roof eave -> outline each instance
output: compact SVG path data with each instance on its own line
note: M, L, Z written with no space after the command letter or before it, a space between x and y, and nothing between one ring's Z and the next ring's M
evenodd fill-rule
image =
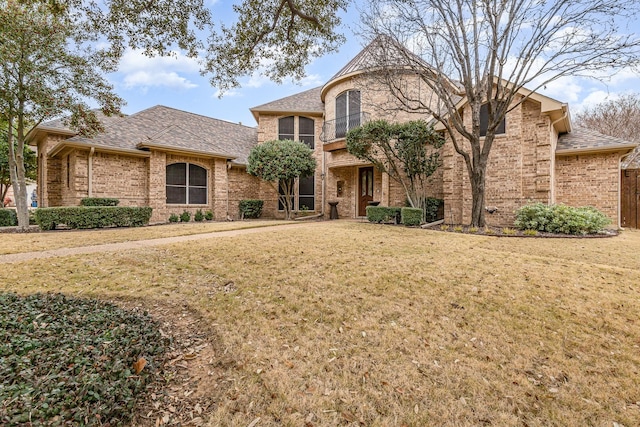
M630 152L640 144L636 143L630 143L628 144L621 144L613 146L591 147L572 148L564 149L557 149L555 155L558 156L576 155L597 154L601 154L605 153L625 151Z
M229 160L237 159L237 156L227 154L210 152L179 147L169 146L164 145L160 144L156 144L145 142L141 142L135 147L139 148L145 148L154 149L167 152L181 154L192 155L196 155L205 157L216 158L221 158Z
M86 149L88 150L92 148L99 152L119 154L124 154L137 157L149 157L151 153L141 150L106 146L92 143L83 143L71 141L62 141L55 146L47 155L50 157L54 157L66 148Z
M287 114L292 115L315 116L322 117L324 113L323 111L296 110L281 110L259 109L250 109L257 123L258 122L260 114L279 115Z

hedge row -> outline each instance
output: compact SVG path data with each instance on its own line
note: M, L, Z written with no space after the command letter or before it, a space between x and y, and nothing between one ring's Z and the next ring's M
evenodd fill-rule
M544 232L568 234L594 234L603 230L605 226L609 224L610 220L600 211L592 207L572 207L561 204L555 205L548 205L541 203L534 203L522 207L516 211L515 227L524 230L535 230Z
M401 210L401 223L406 226L417 226L421 224L422 220L423 210L420 208L403 207Z
M90 197L85 198L81 199L81 206L117 206L120 201L116 198L104 198Z
M239 201L239 209L242 219L253 218L258 218L261 216L264 202L258 199L247 199Z
M396 223L400 223L401 215L401 207L369 206L366 206L366 215L369 222L378 223L387 223L391 222Z
M17 225L17 219L16 212L12 209L6 209L2 208L4 209L0 209L0 227L15 226Z
M41 208L36 210L35 215L35 219L41 230L50 230L55 229L57 225L63 224L70 228L77 229L99 228L110 227L134 227L148 224L152 213L152 207L128 207L106 206L81 206L79 207L63 207Z

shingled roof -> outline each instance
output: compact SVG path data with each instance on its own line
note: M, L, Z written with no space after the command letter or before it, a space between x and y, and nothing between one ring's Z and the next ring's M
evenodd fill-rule
M128 116L105 123L105 132L90 138L75 136L66 140L60 144L86 144L92 146L127 151L141 151L150 148L184 151L196 154L234 159L235 163L246 164L249 152L257 142L257 129L159 105Z
M37 128L41 130L54 131L52 132L59 131L64 134L75 134L76 132L70 129L67 124L68 116L41 123ZM124 117L127 115L119 115L107 116L103 114L101 110L93 110L97 118L103 125L105 127L120 120Z
M559 137L556 149L556 154L569 154L577 152L610 151L630 150L638 146L638 144L614 137L602 134L586 128L574 127L571 132L564 134Z
M322 87L317 87L305 91L257 106L250 109L256 119L258 118L258 113L270 113L289 112L315 114L322 114L324 111L324 105L320 98L320 94Z

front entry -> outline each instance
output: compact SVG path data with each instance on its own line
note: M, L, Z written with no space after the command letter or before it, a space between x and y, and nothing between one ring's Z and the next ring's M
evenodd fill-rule
M640 200L640 169L627 169L621 171L621 226L623 227L636 228L640 228L640 212L639 208Z
M358 216L362 217L366 215L366 209L368 202L373 201L374 178L373 167L359 168L358 201Z

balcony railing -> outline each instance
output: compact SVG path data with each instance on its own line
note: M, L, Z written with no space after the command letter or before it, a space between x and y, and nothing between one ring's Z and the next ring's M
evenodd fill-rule
M359 113L337 118L337 119L326 121L323 124L322 132L320 138L324 143L328 143L345 137L345 136L348 131L365 123L369 120L369 114L364 112Z

